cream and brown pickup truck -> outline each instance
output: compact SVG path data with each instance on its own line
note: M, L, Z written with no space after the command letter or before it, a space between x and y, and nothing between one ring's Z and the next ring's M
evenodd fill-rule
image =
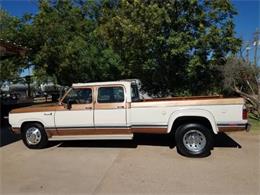
M87 140L132 139L134 134L140 133L155 134L169 134L169 136L174 136L178 151L182 154L188 156L204 156L209 154L212 148L213 136L219 132L249 130L247 116L247 112L244 105L244 100L240 98L200 97L191 97L160 99L140 99L138 88L135 82L125 81L86 83L73 84L72 88L65 94L58 104L54 105L35 106L16 109L12 110L9 114L9 121L12 131L21 134L25 145L30 148L44 148L50 140Z

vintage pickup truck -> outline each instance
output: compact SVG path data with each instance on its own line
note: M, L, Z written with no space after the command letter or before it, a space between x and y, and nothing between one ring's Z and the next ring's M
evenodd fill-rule
M188 97L149 99L140 99L138 87L134 82L128 81L115 81L113 82L83 83L73 84L70 90L68 90L58 104L54 105L35 106L16 109L12 110L9 114L9 121L12 131L21 134L25 145L30 148L44 148L50 140L86 140L93 139L97 140L118 139L132 139L134 134L140 133L155 134L167 134L174 137L178 151L184 155L194 157L208 155L212 148L213 136L219 132L249 130L247 116L247 112L244 105L244 100L240 98L202 97Z

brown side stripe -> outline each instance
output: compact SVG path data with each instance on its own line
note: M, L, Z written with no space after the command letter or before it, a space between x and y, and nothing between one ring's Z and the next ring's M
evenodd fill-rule
M131 128L132 132L135 133L147 133L162 134L166 134L167 132L167 128L157 127L157 128L141 127L135 127Z
M111 134L130 134L131 132L131 130L127 128L113 129L105 129L85 128L87 129L81 128L60 128L56 130L58 131L51 129L46 129L50 136L57 135L94 135Z
M244 126L232 126L228 127L229 126L225 127L217 127L219 128L219 132L226 132L237 131L241 131L246 130L246 127Z
M167 132L167 128L161 127L135 127L131 128L65 128L51 129L52 128L46 129L48 136L49 137L56 135L93 135L112 134L122 134L141 133L147 133L162 134L166 134Z

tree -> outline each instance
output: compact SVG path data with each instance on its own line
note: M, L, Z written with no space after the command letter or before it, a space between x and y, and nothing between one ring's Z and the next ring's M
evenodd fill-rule
M118 79L118 75L120 75L120 57L114 53L112 49L103 44L95 35L96 21L95 17L93 14L96 8L96 4L90 1L83 3L79 6L75 5L76 1L53 1L52 3L47 1L40 1L39 8L39 13L32 18L32 23L30 31L32 32L33 36L30 46L33 49L30 56L32 63L35 64L35 68L36 74L42 73L54 76L57 80L59 84L70 85L74 82L83 82L113 79Z
M0 9L0 19L1 17L0 24L0 36L3 41L10 42L17 42L17 40L18 32L22 25L21 21L17 18L9 15L6 11L1 8ZM26 66L26 58L25 58L18 56L14 56L16 55L7 58L1 54L1 61L0 65L1 75L1 80L13 80L18 78L21 70L22 70L22 68Z
M172 95L210 94L221 91L221 77L220 70L224 63L226 55L231 52L235 52L240 44L240 40L234 37L234 27L232 19L235 12L229 0L212 1L206 0L202 1L192 0L173 1L169 0L162 1L158 0L113 0L91 1L77 0L53 1L39 0L39 11L36 15L26 14L15 27L13 39L31 49L27 58L27 65L34 65L36 74L40 77L45 74L55 78L59 84L68 85L74 82L81 82L111 80L126 78L137 78L141 79L144 89L151 94L159 96ZM7 33L11 38L13 33Z
M222 79L220 70L224 63L226 55L231 52L236 52L240 44L240 40L234 37L234 25L232 19L235 11L232 5L228 0L214 1L203 1L191 0L174 1L168 0L164 1L154 0L124 0L120 1L103 1L102 12L99 22L98 30L99 34L120 57L124 68L123 76L127 78L140 78L144 84L144 88L152 94L156 94L160 96L169 95L179 95L184 93L193 94L206 94L221 90L220 81Z
M260 69L257 63L257 52L254 53L254 62L250 62L249 58L245 58L243 52L240 52L240 56L231 56L228 58L223 70L224 80L224 86L226 90L230 93L234 92L245 98L248 106L251 112L256 118L260 119ZM259 39L258 37L255 37L253 43L254 43L255 51L257 50ZM239 51L245 51L242 47ZM245 46L248 47L248 45Z

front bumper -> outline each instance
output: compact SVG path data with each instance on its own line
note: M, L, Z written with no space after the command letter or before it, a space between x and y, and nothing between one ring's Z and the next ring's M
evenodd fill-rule
M19 134L20 134L20 128L16 127L12 127L11 125L8 125L8 131L9 129L12 133Z

